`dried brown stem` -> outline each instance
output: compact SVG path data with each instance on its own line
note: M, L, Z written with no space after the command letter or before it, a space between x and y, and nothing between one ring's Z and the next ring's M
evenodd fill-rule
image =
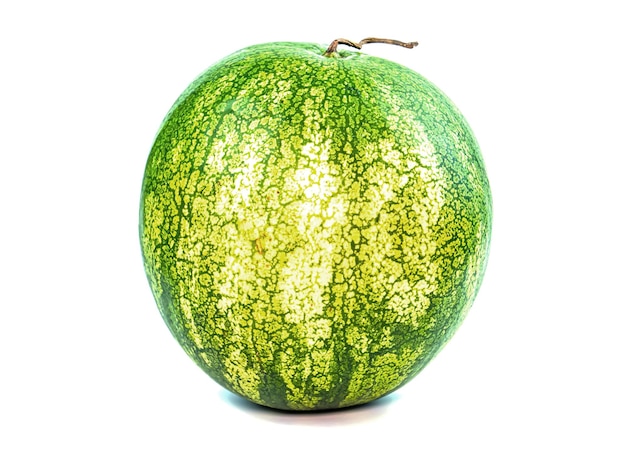
M404 42L396 40L380 38L368 37L356 43L347 39L342 38L336 39L330 44L325 53L326 57L337 51L337 47L341 44L349 46L357 49L361 49L363 45L371 43L378 43L395 45L407 48L412 48L418 45L418 42Z

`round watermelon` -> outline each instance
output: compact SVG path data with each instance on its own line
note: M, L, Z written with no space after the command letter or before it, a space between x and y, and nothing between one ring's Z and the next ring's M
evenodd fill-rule
M492 218L489 183L477 141L459 110L434 84L404 66L359 52L306 43L269 43L242 49L212 66L193 81L174 104L159 129L146 165L141 195L140 236L145 270L158 307L172 334L195 363L223 387L258 404L280 409L299 410L333 409L365 403L385 395L407 383L441 350L463 321L482 281L489 248Z

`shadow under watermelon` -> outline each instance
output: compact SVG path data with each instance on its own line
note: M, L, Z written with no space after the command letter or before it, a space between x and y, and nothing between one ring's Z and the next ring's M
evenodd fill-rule
M233 407L257 418L281 424L289 425L334 426L351 425L374 420L380 417L386 412L389 405L396 401L400 397L396 392L365 404L345 408L314 411L291 411L275 409L256 404L226 390L222 389L219 394L222 401Z

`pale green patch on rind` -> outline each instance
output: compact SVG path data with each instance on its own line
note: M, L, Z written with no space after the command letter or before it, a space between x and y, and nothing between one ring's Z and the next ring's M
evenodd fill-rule
M140 231L146 271L160 311L172 332L190 356L213 378L227 388L262 405L290 409L317 409L349 406L373 400L403 385L420 371L448 341L465 316L477 292L485 268L491 228L491 198L479 148L465 120L451 102L423 77L401 66L374 57L343 51L334 57L325 57L321 45L283 43L255 46L234 54L203 73L181 96L167 116L157 136L146 168L142 197Z

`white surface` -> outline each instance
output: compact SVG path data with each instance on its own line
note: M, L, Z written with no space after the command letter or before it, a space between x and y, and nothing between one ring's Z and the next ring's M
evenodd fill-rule
M330 2L207 2L4 2L0 8L0 313L0 469L197 468L356 468L485 469L626 468L625 306L624 191L626 77L623 67L626 40L617 1L588 2L530 1L513 5L509 2ZM223 392L184 355L161 321L142 270L137 231L139 194L144 165L157 127L176 97L197 74L220 58L246 45L277 40L328 42L339 36L357 40L371 35L421 41L415 51L374 44L365 51L404 63L438 84L464 112L480 141L493 189L495 218L490 264L483 286L469 317L447 348L411 384L379 403L338 414L288 415L251 407Z

